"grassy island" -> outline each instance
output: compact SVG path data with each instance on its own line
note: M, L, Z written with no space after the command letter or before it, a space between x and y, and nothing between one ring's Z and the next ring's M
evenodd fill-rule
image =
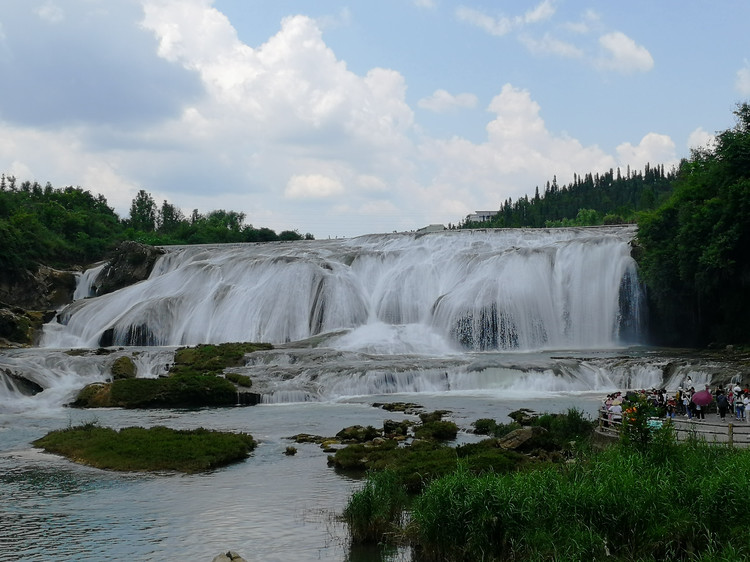
M257 443L249 434L214 431L201 428L192 430L175 430L160 426L150 428L130 427L119 430L102 427L94 423L53 431L32 443L50 453L62 455L75 462L103 469L122 471L173 471L192 473L210 470L246 459Z

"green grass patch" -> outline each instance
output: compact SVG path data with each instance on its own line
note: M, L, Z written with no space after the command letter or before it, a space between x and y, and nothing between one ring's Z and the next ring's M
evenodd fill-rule
M222 378L211 375L181 374L163 378L139 378L115 380L111 383L96 383L83 388L71 406L85 408L108 407L137 408L186 408L228 406L237 404L237 390L234 384Z
M224 375L226 379L239 386L244 388L248 388L252 387L252 381L249 376L236 373L228 373Z
M89 423L84 425L53 431L32 444L51 453L59 454L73 461L98 468L121 471L174 471L193 473L210 470L246 459L257 444L250 434L222 432L200 428L193 430L175 430L160 426L150 428L134 427L123 428L119 431Z
M182 407L186 408L193 407L234 405L237 400L237 392L235 386L230 382L222 378L209 375L195 375L181 374L164 378L152 379L127 379L114 381L111 388L111 406L129 408Z
M174 363L170 370L170 374L220 374L225 368L244 366L244 355L257 351L273 349L272 344L258 343L223 343L218 345L206 344L178 349L175 353Z
M421 561L578 560L750 560L750 536L746 531L746 498L750 496L750 451L692 442L680 445L663 438L646 450L622 444L598 452L587 449L571 464L529 463L531 469L504 473L473 470L467 460L462 459L451 473L431 480L403 513L390 516L391 526L377 541L408 542ZM400 493L389 483L378 491L379 481L370 479L365 488L372 497Z

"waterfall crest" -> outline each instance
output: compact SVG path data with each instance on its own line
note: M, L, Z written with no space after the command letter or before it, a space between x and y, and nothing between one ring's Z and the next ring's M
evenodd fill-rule
M423 235L412 233L364 236L352 239L272 243L168 247L147 280L108 295L78 300L58 314L58 320L46 327L40 346L51 348L148 345L168 346L235 341L292 342L331 332L348 331L347 346L355 346L360 332L365 348L374 326L391 327L400 334L420 334L405 352L412 352L422 344L435 347L445 342L446 350L514 350L603 348L638 342L642 296L629 244L635 233L635 227L447 231Z

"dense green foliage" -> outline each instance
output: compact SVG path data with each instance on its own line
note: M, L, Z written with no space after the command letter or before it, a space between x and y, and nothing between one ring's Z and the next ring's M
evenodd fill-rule
M388 524L379 523L387 532L376 537L381 541L409 541L419 560L461 561L540 560L738 560L750 557L750 538L744 526L745 500L750 492L750 451L707 445L695 441L683 444L659 438L657 446L640 450L622 444L599 452L584 451L574 464L538 465L538 469L502 474L491 473L475 474L461 463L453 473L432 481L407 509L410 514L394 512ZM390 481L371 480L363 493L378 498L385 505L399 505L402 492ZM347 511L349 524L357 521Z
M644 214L638 222L638 239L641 249L639 261L654 312L652 321L658 343L703 345L710 342L747 343L750 332L750 105L744 103L736 110L737 126L717 134L715 146L692 152L691 159L681 162L672 196L655 211Z
M643 172L627 170L624 176L619 169L600 174L575 175L573 182L567 185L558 186L556 179L546 185L545 191L541 195L537 186L534 198L524 197L514 202L510 199L506 200L492 220L478 223L467 221L462 224L461 228L499 228L581 226L635 222L639 211L652 209L665 199L671 191L674 172L665 172L664 167L647 165Z
M146 429L139 427L124 428L119 431L91 423L50 432L44 437L33 442L35 446L50 452L62 455L74 461L99 468L123 471L176 471L193 473L212 469L245 459L257 444L250 435L215 431L201 428L194 430L175 430L159 426Z
M116 240L122 229L120 220L101 195L97 196L78 188L53 189L49 183L43 187L36 183L24 182L17 187L15 178L0 178L0 246L4 249L0 254L0 269L6 273L27 269L34 269L37 264L42 263L53 266L88 263L100 259Z
M129 219L122 219L109 207L105 198L78 187L55 188L49 183L43 186L36 182L24 181L19 185L15 177L2 175L0 179L0 245L4 249L0 254L0 272L11 275L27 269L33 270L40 264L63 268L75 265L86 265L104 258L107 252L124 240L132 240L157 245L236 242L258 242L302 239L297 231L284 231L279 234L268 228L257 228L244 224L245 214L217 209L203 216L195 209L188 219L173 205L165 201L158 210L151 195L141 189L132 202Z

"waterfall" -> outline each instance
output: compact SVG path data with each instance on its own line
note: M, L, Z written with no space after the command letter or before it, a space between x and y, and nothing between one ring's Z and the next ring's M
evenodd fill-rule
M169 346L236 341L259 341L281 344L330 333L346 333L340 344L390 352L517 350L606 348L639 341L642 297L629 244L635 233L635 227L598 227L592 228L475 230L375 235L339 240L169 247L156 264L149 279L107 295L75 301L58 315L57 320L46 327L40 345L47 348L123 346Z

